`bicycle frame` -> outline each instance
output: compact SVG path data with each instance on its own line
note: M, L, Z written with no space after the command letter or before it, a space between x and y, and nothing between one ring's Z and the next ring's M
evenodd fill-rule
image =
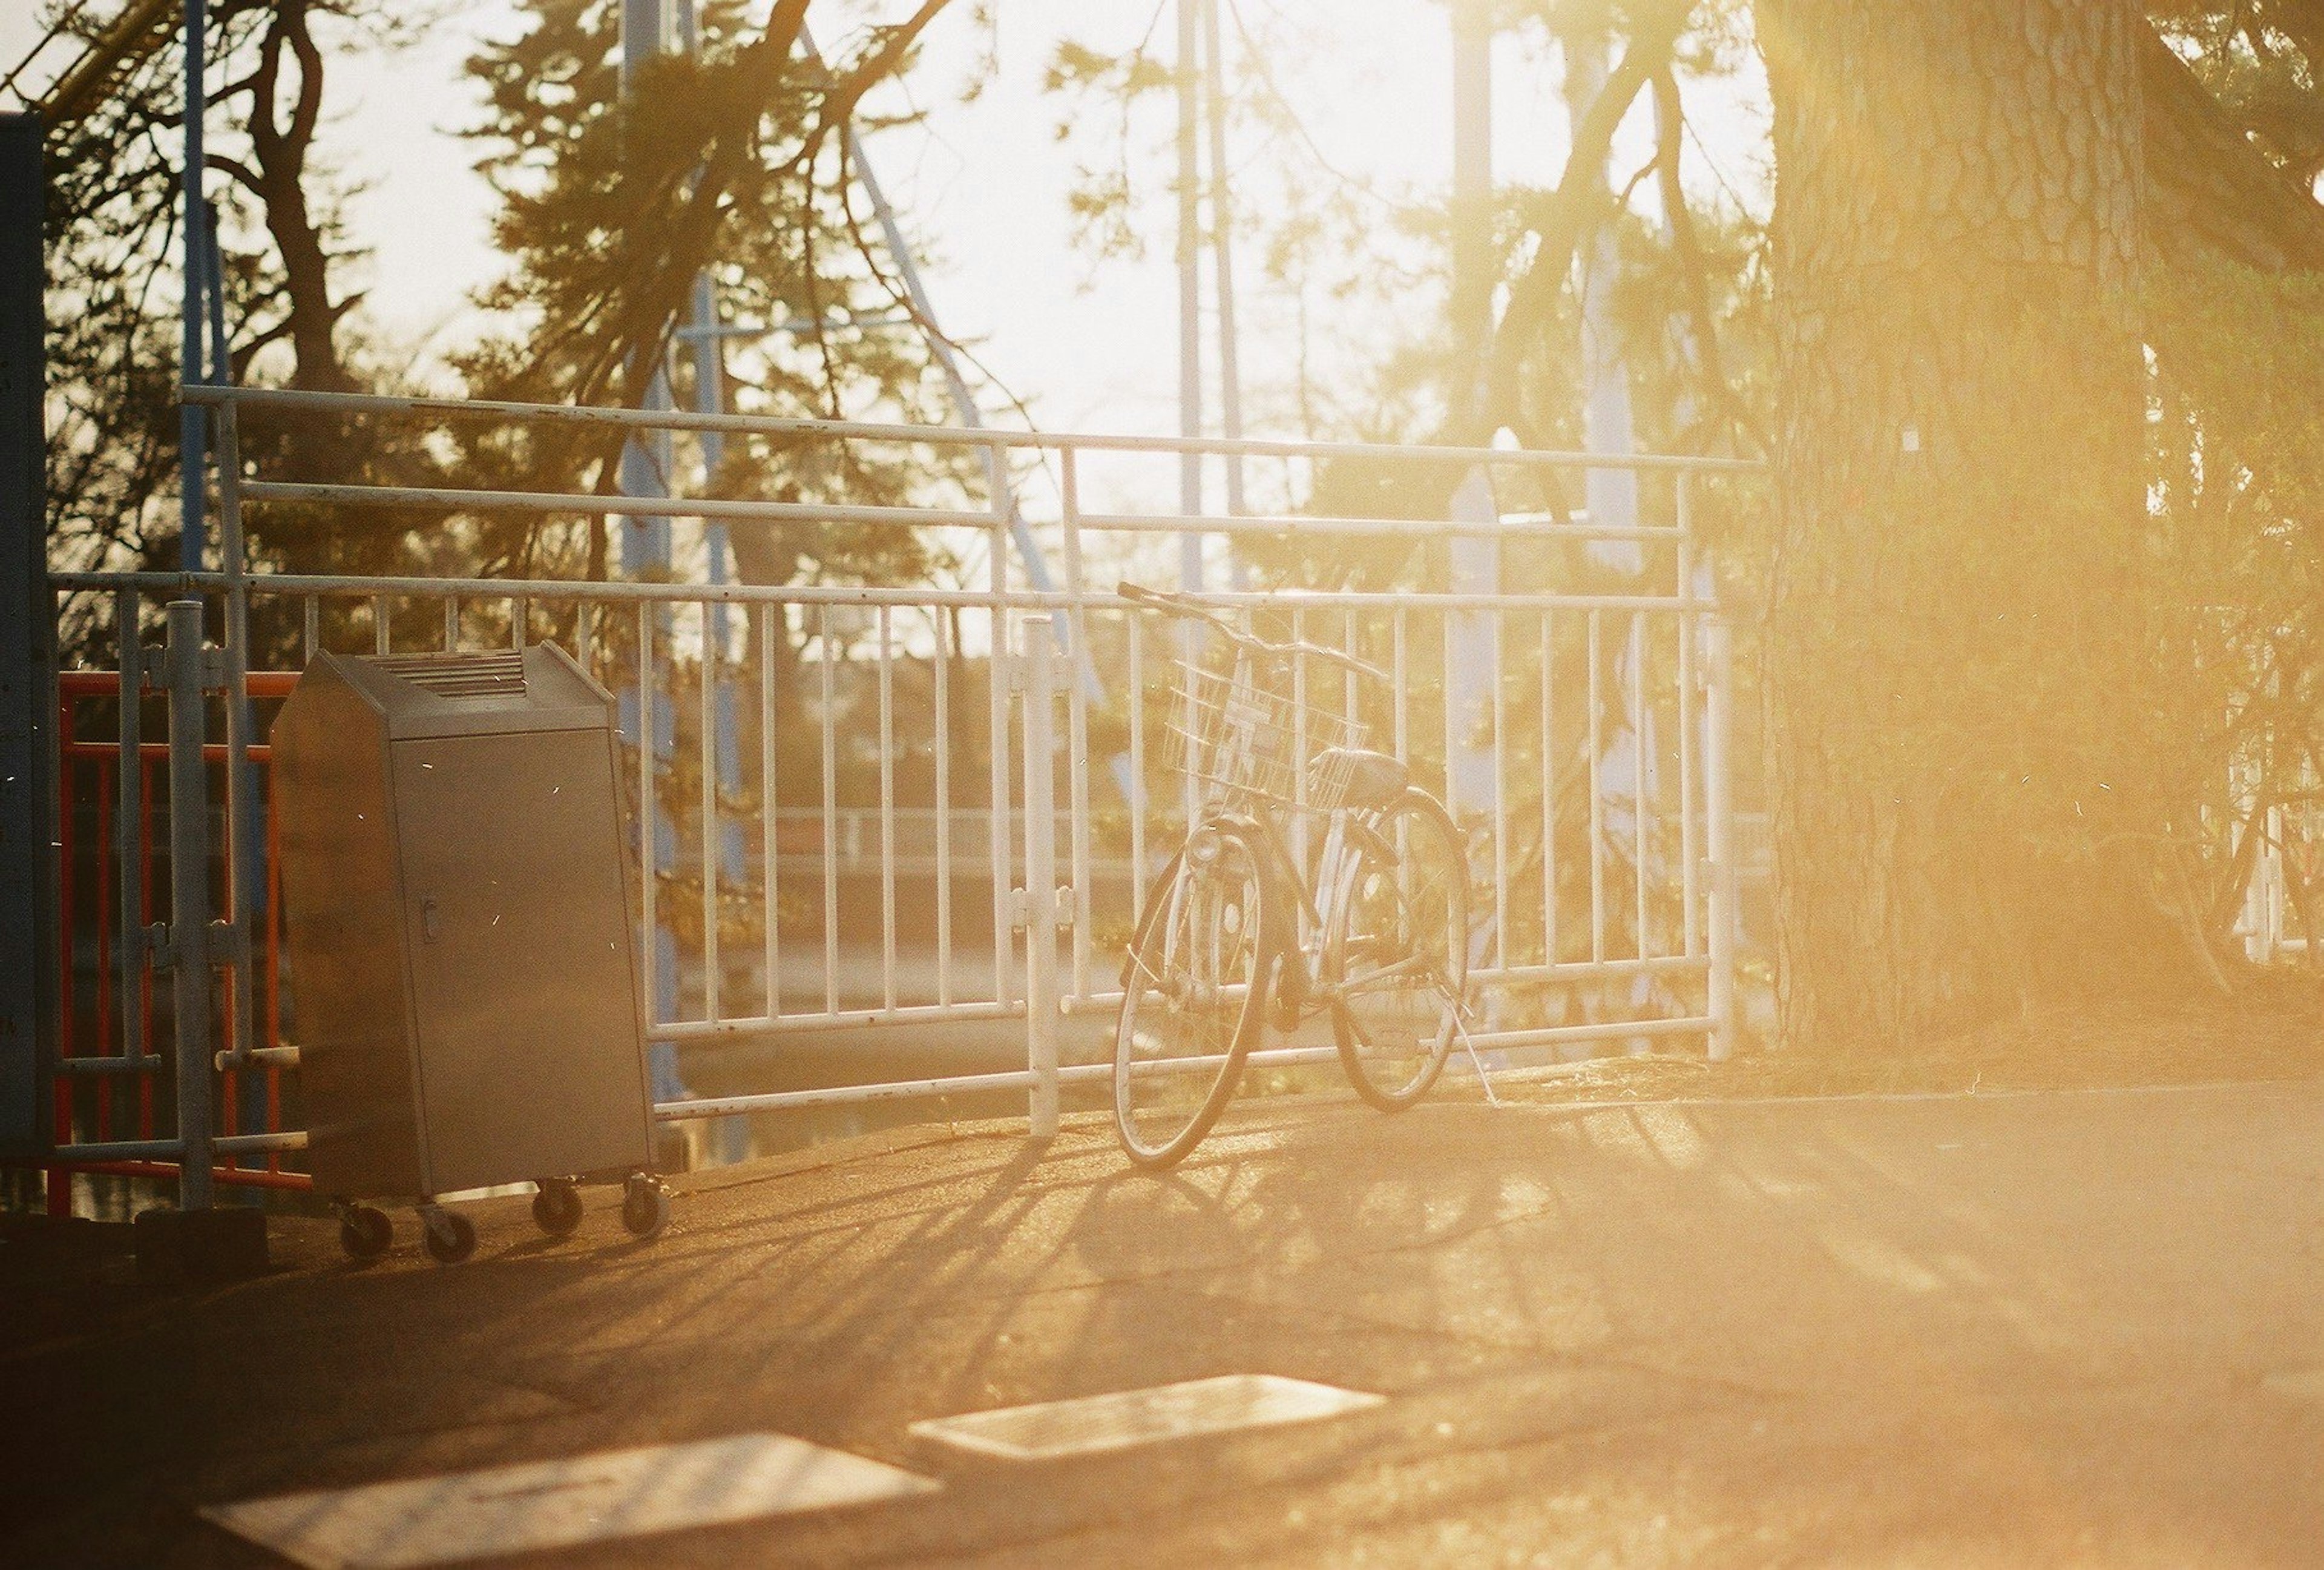
M1191 847L1210 827L1231 827L1264 851L1263 870L1273 893L1298 913L1298 925L1268 958L1277 962L1275 1027L1287 1031L1346 993L1391 979L1422 960L1406 960L1363 977L1351 988L1344 978L1325 978L1325 947L1337 911L1352 894L1354 880L1361 864L1358 836L1371 838L1377 850L1381 848L1361 809L1343 806L1328 810L1312 880L1295 856L1282 822L1286 814L1275 807L1244 811L1223 807L1204 815L1188 839Z
M1417 870L1465 860L1462 836L1440 801L1410 785L1405 770L1368 749L1366 729L1352 711L1323 717L1338 737L1317 747L1301 703L1300 662L1312 657L1383 682L1386 675L1345 651L1261 639L1193 597L1121 585L1122 597L1213 626L1234 650L1225 671L1197 659L1191 639L1179 659L1181 709L1171 732L1183 741L1190 827L1179 854L1161 876L1125 959L1114 1070L1116 1122L1126 1151L1142 1166L1168 1167L1199 1144L1231 1097L1244 1060L1269 1028L1287 1034L1328 1010L1339 1059L1357 1094L1386 1112L1400 1111L1428 1091L1455 1040L1467 1048L1490 1101L1494 1094L1462 1021L1462 943L1447 970L1440 937L1465 925L1427 927L1412 887ZM1200 952L1205 921L1183 904L1231 846L1239 847L1229 873L1252 889L1240 923L1208 922L1211 949L1228 933L1238 982L1248 976L1225 1052L1164 1061L1171 1029L1139 1035L1143 997L1154 996L1158 1017L1211 1016L1230 995L1220 976L1205 979ZM1191 1101L1147 1100L1133 1087L1159 1070L1208 1075ZM1395 1000L1380 1013L1357 1002L1369 989L1416 984L1433 1022L1420 1028ZM1385 925L1370 909L1371 869L1395 869ZM1173 956L1185 913L1197 951L1184 966ZM1322 843L1311 861L1304 855L1308 816L1323 817ZM1159 930L1164 949L1148 961L1149 935ZM1451 894L1453 913L1465 911L1465 891ZM1407 841L1404 823L1414 813L1417 837ZM1422 842L1438 845L1405 865Z
M1370 834L1365 812L1342 804L1325 810L1325 832L1311 879L1290 848L1282 821L1293 810L1261 792L1229 781L1220 800L1196 816L1186 839L1191 852L1208 825L1230 826L1262 849L1271 891L1299 914L1295 938L1276 945L1277 1026L1288 1030L1340 993L1344 983L1324 984L1324 947L1338 908L1349 898L1360 860L1351 836L1370 836L1373 851L1395 854ZM1236 653L1227 686L1231 689L1254 684L1259 655L1280 662L1305 653L1336 663L1374 680L1387 680L1386 673L1342 651L1317 646L1271 643L1239 628L1224 615L1192 598L1124 584L1120 591L1126 598L1213 628L1230 641ZM1256 756L1266 716L1255 708L1231 716L1231 729L1216 741L1216 751L1239 760ZM1366 981L1384 980L1400 972L1394 966Z

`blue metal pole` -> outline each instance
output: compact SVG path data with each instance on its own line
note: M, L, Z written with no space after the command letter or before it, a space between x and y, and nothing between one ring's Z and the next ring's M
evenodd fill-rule
M623 725L641 749L647 779L659 780L676 746L674 695L659 692L647 675L649 650L639 651L637 682L621 695ZM638 78L647 62L664 51L668 18L661 0L622 0L619 88L623 115L639 113ZM632 579L667 579L671 567L671 522L665 516L630 516L619 519L621 568ZM618 478L621 494L636 497L667 497L672 446L669 431L633 434L619 456ZM659 917L641 940L652 947L654 995L646 999L650 1026L676 1018L678 1008L678 956L675 936ZM676 860L676 826L664 810L657 790L648 790L640 804L641 869L650 880ZM685 1096L676 1047L668 1041L653 1041L649 1062L657 1101ZM641 405L647 410L667 411L673 408L663 356L653 365ZM669 613L658 608L642 623L646 636L669 647Z
M208 272L208 210L202 196L203 130L206 104L206 0L185 0L185 109L183 125L183 298L181 328L181 382L203 381L205 278ZM186 403L180 411L181 568L189 572L203 570L207 555L204 457L207 436L205 412L199 405Z
M1471 349L1468 364L1480 352L1491 329L1490 230L1493 188L1491 125L1491 16L1482 0L1463 0L1452 9L1453 236L1453 327L1457 340ZM1489 721L1496 669L1497 613L1460 612L1446 623L1451 681L1445 698L1454 716L1448 743L1448 803L1463 820L1492 814L1499 798L1498 743L1480 747L1468 739L1484 734ZM1455 537L1448 547L1449 587L1458 595L1492 595L1501 587L1501 543L1486 534ZM1469 471L1451 499L1450 513L1458 523L1495 524L1500 520L1489 470L1480 465Z

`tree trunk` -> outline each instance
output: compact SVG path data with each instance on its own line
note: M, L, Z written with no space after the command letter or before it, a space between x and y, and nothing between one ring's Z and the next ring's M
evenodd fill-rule
M2166 824L2164 777L2148 737L2147 541L2141 465L2144 374L2135 311L2141 211L2140 11L2124 0L1758 0L1774 98L1778 185L1774 243L1780 411L1775 442L1775 523L1764 664L1768 775L1775 851L1779 1014L1786 1043L1811 1050L1880 1052L2146 968L2171 946L2151 878Z
M294 352L293 387L335 392L358 390L334 342L336 327L350 302L331 300L325 231L309 208L307 191L308 164L323 104L323 56L312 38L308 0L286 0L276 7L262 46L261 61L254 78L249 130L257 169L244 183L259 198L283 269L288 334ZM280 69L286 49L295 57L298 69L295 91L287 106L280 102Z

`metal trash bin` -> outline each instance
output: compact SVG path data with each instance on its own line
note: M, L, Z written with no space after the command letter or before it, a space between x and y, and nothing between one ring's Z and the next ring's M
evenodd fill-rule
M413 656L315 655L272 726L271 740L290 978L315 1189L340 1205L343 1245L355 1257L376 1256L392 1239L387 1215L361 1198L416 1199L429 1253L449 1263L474 1250L474 1225L435 1202L439 1195L528 1180L540 1184L533 1212L544 1232L564 1236L580 1221L577 1182L623 1181L623 1222L638 1236L656 1235L669 1218L669 1192L652 1174L650 1099L611 699L562 649L539 644L520 651Z

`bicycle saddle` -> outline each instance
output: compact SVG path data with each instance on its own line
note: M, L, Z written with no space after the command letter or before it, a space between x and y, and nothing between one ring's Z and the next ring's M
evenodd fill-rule
M1402 761L1380 752L1335 747L1318 750L1312 765L1316 771L1344 770L1347 780L1345 805L1360 811L1379 811L1401 796L1409 784L1409 771Z

